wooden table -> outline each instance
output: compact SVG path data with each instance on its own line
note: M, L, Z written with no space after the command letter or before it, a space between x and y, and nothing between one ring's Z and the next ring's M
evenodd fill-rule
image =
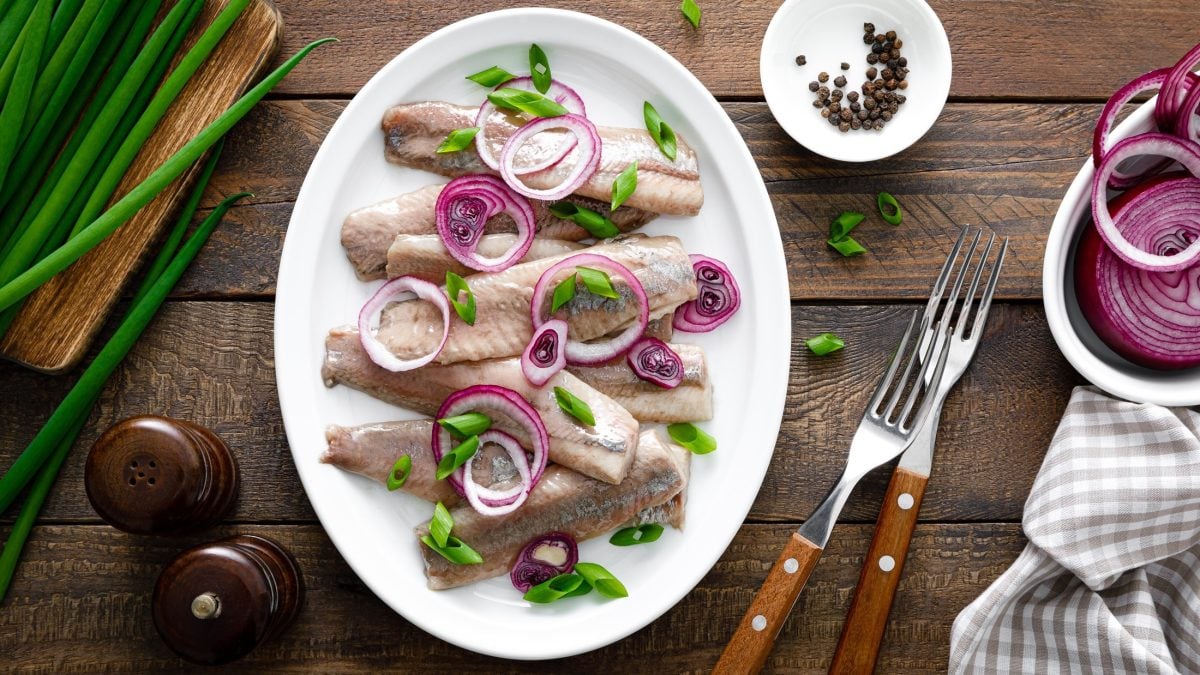
M233 209L149 331L110 382L29 541L24 561L0 615L0 663L26 671L165 670L183 666L158 640L149 616L150 587L164 563L185 546L232 532L264 532L286 544L299 557L309 589L306 607L294 628L237 665L246 669L482 671L704 671L710 668L788 533L811 510L834 476L864 403L863 389L876 377L907 313L923 297L960 224L985 225L1012 239L1010 257L978 359L946 402L935 469L880 658L879 673L944 670L954 615L1005 569L1024 545L1019 524L1023 502L1071 389L1081 382L1051 340L1040 301L1041 251L1063 191L1089 152L1091 129L1102 101L1126 79L1172 62L1199 37L1200 20L1191 1L935 0L955 53L951 101L933 131L907 152L884 162L852 166L816 158L783 135L762 101L757 74L758 45L776 1L705 2L702 29L688 27L673 0L556 0L550 4L587 11L630 27L664 47L695 72L721 101L751 147L775 204L790 269L794 346L789 397L774 462L747 522L719 563L679 605L632 637L597 652L549 664L523 664L482 657L430 637L388 609L352 574L319 525L297 479L280 420L272 360L272 299L281 244L299 185L324 135L356 90L393 55L437 27L485 10L524 4L516 0L475 3L435 0L277 0L286 21L284 55L316 36L335 35L343 42L317 51L234 131L205 203L244 189L257 195ZM243 469L243 495L230 522L218 530L180 539L133 537L101 524L83 496L82 467L86 449L99 432L120 418L141 413L167 414L208 425L230 442ZM890 469L869 475L852 498L831 544L779 639L768 668L781 672L824 672L838 635ZM0 467L7 467L68 389L75 376L48 377L0 364ZM901 228L869 224L854 234L872 253L844 260L823 245L829 220L842 210L874 211L874 194L886 188L907 210ZM807 355L802 339L825 330L843 335L848 349L826 359ZM0 533L12 525L12 513L0 518Z

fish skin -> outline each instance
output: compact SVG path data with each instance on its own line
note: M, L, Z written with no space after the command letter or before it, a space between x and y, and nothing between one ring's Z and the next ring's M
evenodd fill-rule
M546 270L568 256L562 255L519 264L501 272L474 274L467 280L478 304L474 326L452 320L448 339L434 362L442 364L519 356L532 338L533 331L530 308L535 284ZM586 251L607 257L628 267L642 284L649 302L651 316L663 314L696 297L696 284L691 262L676 237L650 237L634 234L597 244ZM435 349L442 336L442 318L438 309L427 301L413 300L389 305L383 312L376 337L394 353L403 358L415 358ZM627 284L614 275L612 279L614 287L621 297L613 301L582 291L563 307L573 340L594 340L624 327L636 316L638 304Z
M633 162L638 161L638 186L624 204L632 207L663 214L692 216L699 213L703 200L697 155L681 135L677 135L677 152L675 161L667 159L645 129L597 127L601 142L601 166L574 193L609 202L614 179ZM451 177L481 173L496 173L483 163L474 147L455 153L436 154L435 150L452 130L474 126L478 108L436 101L397 105L385 112L381 124L384 133L386 158L390 162ZM498 110L487 123L488 137L484 139L497 157L504 142L523 121ZM523 176L522 181L533 189L547 189L561 184L573 165L573 155L544 170ZM530 162L560 146L562 133L546 132L531 139L522 155Z
M420 548L425 564L429 588L440 591L508 573L523 547L535 538L553 531L566 532L579 541L599 536L635 519L645 510L668 502L685 489L688 479L686 451L665 441L659 431L647 431L641 435L637 456L625 481L618 485L607 484L557 467L548 468L523 505L513 512L502 516L483 516L466 504L450 510L454 521L453 533L483 557L483 563L475 565L454 565L420 542ZM415 529L418 536L428 533L426 524Z
M412 371L393 373L374 364L363 349L356 328L332 329L326 339L326 356L322 369L325 385L345 384L386 402L429 415L435 415L442 402L452 393L476 384L491 384L511 389L526 399L539 414L550 437L549 459L603 481L618 483L625 477L636 449L639 424L629 412L612 400L565 371L558 372L542 387L533 387L524 376L518 358L440 366L430 365ZM597 423L592 427L584 426L559 407L553 390L557 385L566 388L590 406ZM529 442L521 430L496 423L524 443Z
M341 231L341 242L358 277L363 281L387 278L388 252L397 235L436 235L435 203L445 185L432 185L355 210L344 219ZM549 210L550 201L530 200L538 238L578 241L591 238L591 234L573 222L556 217ZM610 213L608 203L572 195L563 200L606 215L622 233L634 231L654 219L657 214L623 205ZM512 233L517 230L510 216L499 214L488 222L487 233Z
M397 235L387 253L387 277L392 278L403 276L414 276L440 285L444 283L447 271L466 277L476 273L451 256L438 235L402 235ZM519 262L525 262L577 252L587 246L571 241L536 237L525 255ZM480 238L477 250L480 255L487 257L497 257L512 247L516 240L516 234L486 234Z
M601 366L588 368L569 366L568 370L630 411L640 422L659 423L693 422L711 420L713 415L712 388L704 351L699 346L686 344L670 344L670 348L680 356L684 366L684 380L677 386L669 390L641 379L635 374L625 358Z

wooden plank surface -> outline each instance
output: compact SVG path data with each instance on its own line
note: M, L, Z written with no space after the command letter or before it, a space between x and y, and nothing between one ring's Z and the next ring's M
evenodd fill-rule
M97 670L155 672L190 670L158 640L150 616L150 593L161 567L186 546L233 533L255 533L272 537L289 548L298 559L308 589L305 607L292 629L228 669L239 672L274 670L448 672L522 672L621 673L654 669L673 673L708 672L792 525L746 525L702 584L659 620L615 645L573 658L541 663L511 662L473 654L425 634L389 609L358 580L329 542L323 530L314 525L241 526L178 539L130 536L100 524L35 527L10 597L0 615L0 652L16 672L56 674ZM1005 569L1025 544L1017 526L1010 524L919 524L881 653L878 672L945 673L951 623L957 612ZM767 669L773 672L825 673L871 533L868 525L841 525L778 640Z

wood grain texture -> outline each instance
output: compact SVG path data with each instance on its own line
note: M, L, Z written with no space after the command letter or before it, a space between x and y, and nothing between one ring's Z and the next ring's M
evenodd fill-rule
M82 356L152 244L165 229L192 186L204 163L200 160L131 219L79 261L32 293L0 342L0 355L46 372L62 372L74 366ZM230 106L256 78L273 57L280 35L279 15L268 0L256 0L249 5L172 104L118 185L110 205L134 188ZM208 0L179 52L185 54L226 4L228 0Z
M605 673L642 671L708 673L793 525L746 525L699 586L660 619L617 644L573 658L542 663L523 663L478 656L427 635L384 606L355 576L317 525L246 526L220 529L179 539L135 537L99 525L36 526L7 601L0 609L0 648L7 671L29 673L70 673L101 670L127 672L193 671L172 655L158 639L150 619L150 593L158 573L170 558L190 545L238 533L265 534L287 547L298 559L308 592L304 609L292 629L228 669L239 672L317 669L324 673L393 670L434 673L551 672ZM896 610L879 663L879 672L945 673L951 622L958 611L975 597L1010 564L1025 543L1016 524L918 525L907 572L898 591ZM767 665L768 672L825 673L871 529L865 525L841 525L788 620Z
M53 522L96 522L81 488L84 454L101 431L122 418L138 414L159 414L195 422L215 430L229 444L242 470L242 494L231 518L239 522L315 521L299 483L280 420L272 358L272 307L265 303L213 302L175 302L168 303L108 385L42 514ZM1053 346L1041 308L1023 304L995 305L975 363L947 399L939 433L937 456L923 515L934 520L1016 520L1073 385L1080 381ZM792 375L782 428L773 463L750 516L756 520L800 520L813 510L835 477L874 382L880 375L912 308L898 305L860 306L795 305L793 311ZM0 401L20 401L20 405L0 405L0 467L8 466L68 389L72 379L34 374L10 364L0 364ZM865 477L844 511L843 520L874 522L890 471L884 467ZM815 357L803 346L803 339L830 330L846 339L847 348L826 357Z
M1116 0L1099 4L1085 0L1004 0L932 0L931 4L947 30L953 53L952 97L1106 99L1119 85L1148 70L1170 65L1196 42L1195 7L1186 1ZM481 12L529 5L523 0L503 0L480 3L433 0L383 0L366 4L354 0L279 0L288 29L283 50L289 54L312 39L333 34L343 42L313 55L311 67L284 82L280 91L305 95L342 96L355 93L376 71L406 47L433 30ZM759 44L779 1L702 2L702 28L694 31L678 11L678 2L644 3L619 0L550 0L543 5L587 12L632 29L667 50L691 70L716 96L762 96L758 74ZM847 26L847 55L860 57L860 26ZM514 54L509 69L522 65L523 54Z

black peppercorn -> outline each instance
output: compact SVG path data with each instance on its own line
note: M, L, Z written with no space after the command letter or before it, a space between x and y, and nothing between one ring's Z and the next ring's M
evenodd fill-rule
M873 44L871 51L876 57L883 52L883 48L882 44L877 42L877 43Z
M885 121L891 121L893 114L891 111L885 111L881 113L880 118Z
M875 25L870 22L865 22L863 29L865 33L874 34L875 32Z
M861 121L857 117L850 120L850 125L852 130L860 130L862 125Z
M840 113L840 117L842 121L849 121L853 117L853 113L847 109L843 109Z
M890 40L894 40L898 37L896 31L892 30L886 33L886 38Z
M818 99L813 101L813 107L817 108L821 108L824 105L822 101Z
M880 111L878 110L872 110L869 114L869 119L874 120L878 119L880 115Z
M823 71L818 74L818 81L821 83L826 83L829 79L829 74Z
M821 116L827 118L832 114L828 108L822 108L820 112Z
M820 84L815 80L809 83L808 87L811 92L816 92L820 89Z
M829 97L830 91L828 87L822 86L818 88L818 97L823 99Z
M845 95L847 99L852 102L859 100L859 92L852 90Z
M894 72L889 68L884 68L880 74L883 80L888 80L894 78Z
M874 80L878 74L878 70L874 67L869 67L865 72L867 79Z
M897 86L897 81L893 79L890 79L885 82L885 88L889 90L894 90Z
M839 130L844 133L849 132L851 127L850 122L841 122L839 125Z
M835 86L839 87L843 87L847 84L847 79L843 76L839 75L834 81Z
M887 40L887 37L883 34L878 34L874 37L876 42L881 44Z
M829 105L829 110L833 113L839 113L841 109L840 103L834 102Z
M873 110L877 107L878 103L874 98L867 98L863 101L862 106L869 110Z
M840 64L841 70L845 71L849 70L850 66L849 63L843 62Z
M835 115L831 115L828 119L829 123L833 126L837 126L840 120L839 116Z
M906 57L901 56L898 60L898 65L902 67L907 67L908 63L908 61Z
M893 70L896 79L901 80L905 79L908 73L907 69L902 67L898 67Z
M881 130L885 127L885 123L881 118L880 120L876 120L874 124L874 128L877 130Z
M803 66L806 65L806 57L803 55L798 55L795 59L795 63L799 66Z
M869 111L865 109L858 111L857 116L856 114L857 119L865 121L869 118Z
M906 96L902 95L897 95L896 103L900 104L904 104L906 101Z
M833 90L830 95L831 99L834 101L841 101L844 93L840 90Z
M851 111L856 113L860 111L862 107L860 103L856 102L852 102L849 107Z
M874 44L874 35L871 33L866 33L863 38L864 44Z
M896 38L893 42L893 46L898 49L900 49L903 47L903 43L901 39L900 38Z
M903 80L898 83L898 87L903 90L903 89L907 89L908 85L908 81L907 80Z
M891 59L896 59L897 61L900 57L900 50L893 47L889 52Z
M875 53L871 53L867 55L866 59L868 63L873 64L878 63L878 55Z

